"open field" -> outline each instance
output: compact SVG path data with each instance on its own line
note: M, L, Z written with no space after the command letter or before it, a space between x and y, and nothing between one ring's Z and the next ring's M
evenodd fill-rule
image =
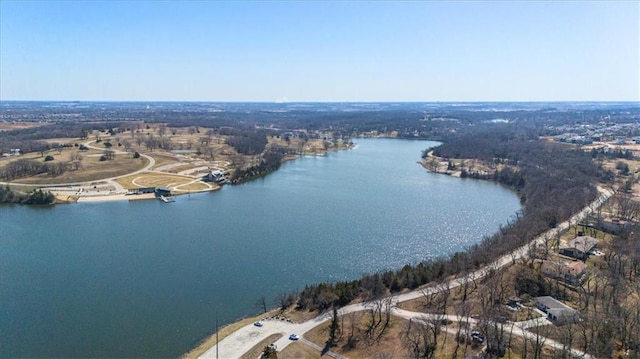
M148 153L145 154L151 157L156 161L154 167L151 169L154 169L165 165L174 163L179 162L179 158L176 155L168 153L152 152Z
M147 165L148 161L144 158L134 159L129 155L116 155L113 160L105 161L100 161L99 157L86 155L81 162L81 167L77 170L68 170L61 175L56 177L52 177L45 174L21 179L15 181L16 183L33 184L55 184L94 181L102 179L124 175L142 169Z
M220 188L220 186L214 183L209 184L201 182L192 182L194 183L189 183L185 185L180 185L172 189L172 194L182 194L192 192L199 192L204 191L215 190Z
M151 174L141 174L141 175L133 179L132 183L140 187L152 187L159 186L172 187L181 185L189 183L193 179L186 177L182 177L177 175Z
M289 345L282 351L278 353L278 359L298 359L303 358L310 359L329 358L328 355L321 356L321 353L315 349L308 346L300 342L296 342Z
M44 126L50 124L46 122L0 122L0 131L8 131L20 129L39 127Z

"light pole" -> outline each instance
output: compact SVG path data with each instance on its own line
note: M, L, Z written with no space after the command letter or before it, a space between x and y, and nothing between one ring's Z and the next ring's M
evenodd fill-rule
M218 331L218 313L216 310L216 359L218 359L219 339L218 336L219 329Z

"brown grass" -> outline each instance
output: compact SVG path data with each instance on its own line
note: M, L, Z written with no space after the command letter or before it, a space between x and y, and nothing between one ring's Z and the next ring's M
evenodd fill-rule
M311 359L315 359L322 358L321 353L305 344L299 342L295 342L288 345L285 349L278 353L278 359L298 359L302 358ZM328 357L326 354L324 357Z
M184 163L186 164L178 166L165 171L165 172L177 174L179 172L191 169L191 168L198 167L188 163Z
M195 182L187 185L182 186L172 191L173 192L179 193L198 192L210 190L216 190L220 188L218 185L212 184L211 187L208 186L204 183L199 182Z
M284 335L280 334L273 334L261 341L239 358L242 359L255 359L259 357L264 350L265 347L281 338Z
M409 357L410 355L401 339L401 334L405 327L408 321L404 319L395 317L392 318L390 327L379 342L368 342L363 338L361 334L355 334L356 337L360 336L360 340L352 350L346 347L347 339L350 329L350 318L345 316L345 331L336 346L332 347L331 351L349 358L369 358L379 355L392 358ZM454 334L450 334L443 330L438 338L438 345L436 351L436 358L451 358L456 344L454 338ZM328 338L329 321L305 334L305 338L324 348L325 343ZM358 332L362 332L366 324L367 319L366 315L356 316ZM468 346L466 352L467 356L480 353L482 348L472 348ZM460 344L457 357L462 358L464 344ZM454 327L456 324L452 324L448 327Z
M177 162L179 162L179 159L174 155L167 153L155 152L152 152L148 153L144 153L147 155L151 157L156 161L154 167L153 165L153 169L157 168L161 166Z
M344 332L337 342L335 346L331 347L331 351L345 356L351 358L368 358L377 353L384 351L388 352L393 357L403 356L404 353L398 349L402 347L399 339L399 334L407 321L400 318L392 317L390 325L385 334L379 342L366 342L361 332L366 328L367 316L360 313L353 316L347 316L343 317L344 323ZM323 348L329 336L329 330L330 322L328 321L306 333L304 337L308 340ZM352 317L355 321L355 331L354 336L360 339L355 348L347 348L347 341L350 334L350 321Z
M13 131L11 130L30 128L45 126L50 124L51 123L41 122L43 123L37 122L10 122L12 123L4 122L0 122L0 131Z
M134 159L129 155L116 155L113 160L105 161L99 161L99 157L91 157L85 156L82 162L82 168L75 170L68 170L60 176L54 177L50 177L45 174L16 180L18 183L32 184L48 184L71 183L93 181L127 174L143 168L148 162L145 158ZM64 153L59 156L65 156L65 160L67 157Z
M116 181L126 189L132 189L142 187L148 187L163 186L170 187L188 183L194 179L177 175L153 173L142 173L117 179Z
M176 175L151 174L149 175L145 174L135 179L135 182L139 185L144 187L165 186L170 187L188 183L193 179L187 178Z

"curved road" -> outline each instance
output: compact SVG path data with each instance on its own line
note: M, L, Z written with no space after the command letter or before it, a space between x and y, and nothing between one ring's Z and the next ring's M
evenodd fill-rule
M36 187L43 188L54 187L77 186L89 185L98 181L103 181L107 182L112 185L120 191L124 191L124 188L118 184L115 180L116 179L129 176L148 171L155 165L155 159L145 154L140 153L140 155L148 160L148 164L143 168L127 174L102 179L98 179L89 181L66 183L48 184L26 184L6 182L0 182L0 185L11 185L11 184L29 187ZM104 150L104 148L95 147L90 144L95 142L95 140L91 141L82 144L89 148L99 150ZM115 154L128 154L128 152L114 150Z
M263 327L259 328L251 324L237 330L203 353L199 358L216 358L216 353L223 358L237 358L241 356L267 337L273 334L282 334L283 336L275 342L278 351L282 350L292 342L288 338L289 333L295 333L301 336L330 319L330 313L325 313L313 319L300 323L277 322L277 326L266 320ZM480 269L444 283L398 295L392 297L395 303L398 303L415 299L441 291L445 288L455 288L469 280L476 280L482 278L492 271L508 266L526 255L533 244L539 245L543 244L546 238L551 238L559 233L568 229L571 223L576 223L585 218L604 203L613 195L614 191L598 187L599 196L596 200L566 221L559 224L556 228L548 230L537 237L529 243L518 248L511 253L502 256ZM343 315L348 313L366 310L366 303L356 303L344 307L339 310L339 314ZM410 312L394 308L394 314L403 317L421 319L428 315L424 313ZM536 337L533 333L526 331L524 325L513 333L528 338ZM557 348L562 348L561 344L545 337L545 345ZM571 351L576 357L591 358L591 355L575 350ZM514 325L519 323L510 323Z

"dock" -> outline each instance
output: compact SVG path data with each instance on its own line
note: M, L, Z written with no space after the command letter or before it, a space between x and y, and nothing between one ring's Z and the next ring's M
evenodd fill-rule
M159 196L159 198L162 202L167 203L175 202L175 199L172 197Z

